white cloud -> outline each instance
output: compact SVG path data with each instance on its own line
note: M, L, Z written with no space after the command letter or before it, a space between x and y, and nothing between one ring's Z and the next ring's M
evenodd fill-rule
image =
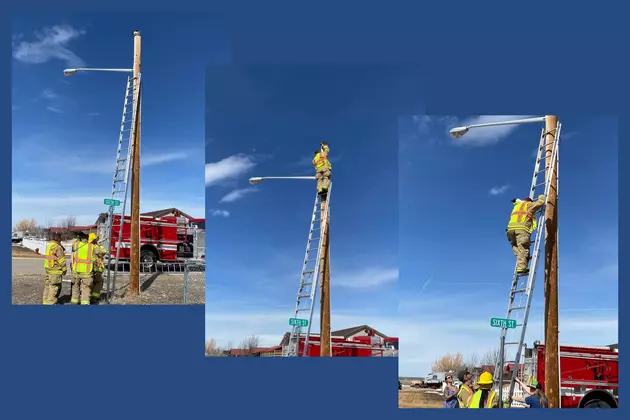
M73 156L67 163L69 169L75 172L90 173L113 173L114 169L114 159L115 155L112 155L112 158L103 158L97 161L86 159L83 157ZM143 154L141 156L141 168L167 163L173 161L188 159L189 155L183 152L164 152L166 153ZM84 162L89 161L89 163Z
M508 190L509 186L509 185L505 184L507 185L497 186L499 187L494 187L489 191L489 195L498 195L502 194Z
M229 217L230 215L230 214L227 210L215 209L210 209L209 212L211 216L216 217Z
M64 113L64 111L56 107L51 106L47 106L46 109L48 109L50 111L57 113Z
M77 30L68 25L56 25L35 33L35 40L31 42L20 40L21 36L14 40L13 47L13 57L20 62L32 64L41 64L55 59L65 61L69 67L85 67L85 62L68 48L68 44L73 40L84 34L84 31Z
M49 88L47 88L41 93L42 98L52 100L56 99L60 96L59 95Z
M341 273L336 275L335 285L341 286L349 288L362 289L374 288L386 284L392 283L398 281L399 272L398 268L369 267L362 271L353 273Z
M238 177L250 170L256 165L251 157L243 154L234 155L214 163L207 163L205 167L205 179L206 187L218 184L224 181Z
M246 195L257 191L257 189L255 188L247 188L243 189L237 189L232 191L223 197L219 202L222 203L234 202L242 198Z

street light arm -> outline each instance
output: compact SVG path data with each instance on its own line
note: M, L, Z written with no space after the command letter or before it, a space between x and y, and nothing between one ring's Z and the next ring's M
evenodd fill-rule
M80 71L90 71L111 72L123 72L130 73L134 70L132 69L123 69L117 68L119 69L109 68L77 68L73 69L66 69L63 71L65 76L70 76L75 74Z
M249 179L250 184L254 185L259 183L267 179L272 179L293 180L315 180L315 176L293 176L291 177L253 177Z
M458 138L462 136L468 132L471 128L475 128L495 126L512 125L532 123L536 123L545 122L546 117L535 117L531 118L516 120L502 121L486 123L479 124L475 124L467 126L456 127L450 130L450 135L454 138Z

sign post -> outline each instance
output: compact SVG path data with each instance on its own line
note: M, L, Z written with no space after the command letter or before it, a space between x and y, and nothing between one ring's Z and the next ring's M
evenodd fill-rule
M500 343L499 362L499 370L500 368L499 377L499 388L498 392L499 404L499 408L503 408L503 386L504 360L505 356L504 352L505 346L505 335L502 331ZM490 323L491 326L494 327L506 329L516 329L516 320L504 318L491 318ZM518 369L518 361L515 365L515 368Z

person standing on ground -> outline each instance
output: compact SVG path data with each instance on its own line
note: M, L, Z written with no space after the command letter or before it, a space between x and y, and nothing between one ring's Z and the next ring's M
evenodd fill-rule
M529 396L524 398L519 396L512 396L512 400L523 403L529 406L529 408L548 408L548 400L542 389L542 385L534 378L529 379L531 384L527 385L517 377L515 379L519 384L524 393L528 394Z
M466 369L461 376L460 379L462 383L457 394L457 398L459 402L459 408L468 408L468 402L470 398L474 393L472 383L472 374Z
M545 205L545 195L539 195L538 200L534 202L528 197L522 200L515 199L513 200L514 205L506 231L507 238L511 245L515 256L517 259L517 274L527 274L529 271L528 265L530 257L529 256L531 240L531 233L537 228L536 217L536 213Z
M80 289L81 285L81 279L76 272L75 269L74 259L76 258L76 251L81 247L87 245L87 236L82 232L76 232L76 241L72 245L72 256L73 260L72 267L72 275L71 298L70 304L79 304L81 291Z
M43 305L53 305L57 304L61 289L63 276L67 273L67 268L65 256L65 250L61 243L61 236L58 232L51 235L51 239L46 248L44 266L46 272L45 276L43 296Z
M448 374L445 379L446 380L444 389L443 390L443 395L445 398L444 404L444 408L459 408L458 395L458 391L457 387L453 385L453 376L450 374Z
M104 262L104 258L107 254L107 249L100 245L96 234L90 233L87 242L92 244L94 248L93 253L94 261L93 278L92 291L91 289L90 299L92 304L97 304L100 300L100 294L102 289L103 283Z
M467 403L467 408L499 408L499 404L497 392L492 390L492 388L494 383L492 374L488 372L483 372L480 376L478 383L479 388L469 399Z
M75 296L75 286L73 283L73 300L80 299L80 305L90 305L90 300L91 288L93 281L94 257L94 248L92 244L87 242L87 235L83 233L82 236L82 240L73 254L73 273L76 273L77 282L80 292L78 296Z
M314 150L315 156L312 162L316 172L315 177L317 181L317 186L318 194L325 196L329 187L331 176L331 162L328 160L329 148L326 142L322 141L320 145L320 150Z

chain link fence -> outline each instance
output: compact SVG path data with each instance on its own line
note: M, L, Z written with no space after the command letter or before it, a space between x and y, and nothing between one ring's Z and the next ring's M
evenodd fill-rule
M112 262L105 270L103 274L103 291L104 299L107 303L152 304L203 304L205 299L205 260L187 260L175 262L141 262L139 268L140 274L139 283L140 291L139 296L132 298L129 294L131 265L129 261L119 261L117 266Z

